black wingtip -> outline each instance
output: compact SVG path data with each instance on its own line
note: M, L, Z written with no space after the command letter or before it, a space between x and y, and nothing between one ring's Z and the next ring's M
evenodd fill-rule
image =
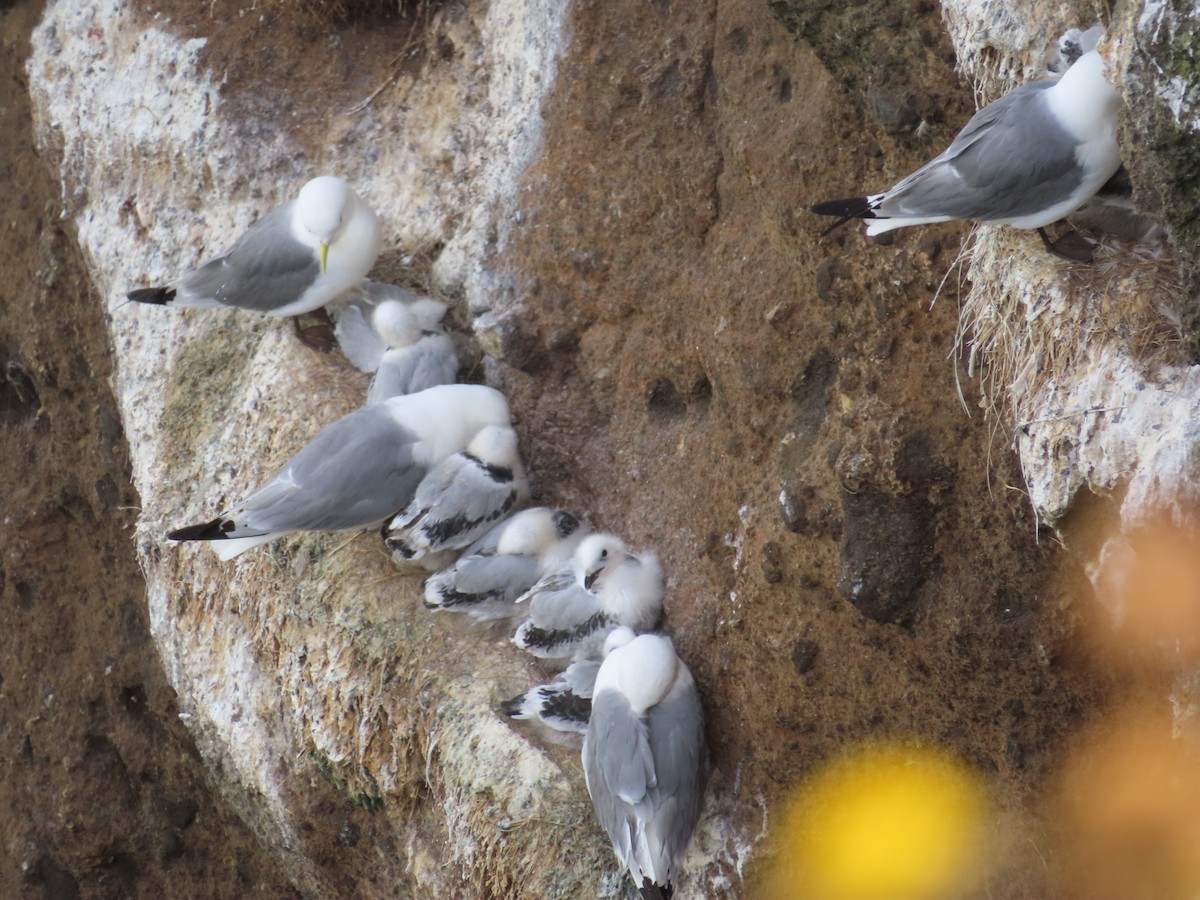
M209 522L190 526L186 526L168 533L167 539L175 541L216 540L228 538L227 531L232 527L232 523L227 523L223 518L218 518Z
M525 696L524 693L513 698L502 701L499 705L500 710L507 716L511 718L517 718L522 714Z
M417 551L401 538L385 538L385 545L390 552L399 553L402 558L407 559L413 559Z
M176 296L175 288L155 287L130 291L127 295L128 301L158 305L164 305Z
M822 238L851 220L861 218L876 218L869 197L859 197L839 199L818 203L810 207L810 211L816 214L826 216L835 216L839 219L821 233Z
M403 512L403 510L394 516L384 520L379 531L388 552L398 553L405 559L412 559L416 552L402 537L395 537L390 534L394 522Z
M427 594L424 600L424 607L431 610L442 610L451 609L457 606L471 603L473 599L472 595L464 594L447 585L440 585L433 588L437 598L431 601Z
M568 690L556 692L543 692L542 719L550 717L580 723L586 728L591 716L592 702L590 698L580 696L573 691Z
M639 889L639 893L643 900L671 900L673 893L673 887L671 884L663 885L658 885L651 883L649 877L644 877L642 886Z
M821 202L810 207L810 211L819 215L853 218L873 217L873 211L868 197L858 197L839 199Z

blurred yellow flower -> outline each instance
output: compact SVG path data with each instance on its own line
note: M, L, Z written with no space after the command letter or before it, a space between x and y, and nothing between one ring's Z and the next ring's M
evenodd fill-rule
M789 804L776 840L777 854L764 886L763 897L775 900L935 900L960 896L978 881L980 848L988 804L979 777L946 751L893 744L861 747L828 763L799 788Z

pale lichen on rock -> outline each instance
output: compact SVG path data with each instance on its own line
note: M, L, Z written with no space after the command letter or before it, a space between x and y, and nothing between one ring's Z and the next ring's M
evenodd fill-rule
M1068 630L1038 581L1052 551L1034 546L1025 505L987 487L986 428L962 416L944 365L955 317L926 305L959 241L951 227L910 234L881 249L845 232L824 242L796 210L817 180L894 176L967 119L973 99L950 62L990 96L1043 71L1056 28L1059 8L947 2L952 50L935 4L917 0L891 21L850 21L865 36L904 32L864 70L871 48L828 44L844 23L818 16L805 47L756 4L555 5L513 1L429 5L423 31L406 23L383 40L365 28L277 35L313 51L310 68L281 66L268 84L220 31L255 15L294 26L272 3L216 14L204 4L179 21L122 5L56 1L34 37L30 76L43 152L59 167L63 202L111 315L117 386L143 506L138 541L159 652L216 782L310 895L393 895L414 884L450 896L630 895L588 807L573 748L538 747L497 718L492 706L543 675L496 636L458 630L419 609L419 579L392 570L374 534L295 536L222 567L205 551L164 545L166 529L218 512L365 395L363 375L299 347L286 324L240 314L118 307L123 291L204 260L322 168L350 179L385 221L384 278L417 265L490 355L469 370L519 395L521 441L539 452L535 473L589 513L661 553L669 576L668 625L702 686L721 763L681 881L680 896L735 896L787 781L874 728L924 733L978 756L1017 806L1040 776L1037 759L1069 726L1089 688L1052 661ZM983 228L969 253L971 353L1022 463L1036 517L1058 524L1084 491L1121 497L1127 525L1165 498L1182 517L1194 463L1196 378L1179 357L1172 264L1112 244L1089 274L1055 264L1029 234ZM339 853L370 862L350 875L307 835L333 795L371 814L376 831L355 857L353 827ZM904 628L865 619L838 594L839 575L895 599ZM1186 72L1162 81L1162 106L1186 125ZM883 513L841 495L863 486L885 499ZM1132 26L1119 24L1112 63L1124 67ZM897 447L939 470L907 469ZM871 89L884 59L900 68ZM887 579L920 568L912 585ZM561 143L542 147L544 123Z
M129 6L51 3L35 36L30 70L42 149L59 155L64 201L111 312L117 388L144 506L139 537L155 640L193 732L223 792L286 864L298 888L316 895L335 896L337 882L306 849L304 785L316 776L387 818L408 855L408 879L435 878L448 861L487 894L578 892L605 867L607 849L579 826L588 820L577 808L565 837L579 835L570 854L558 819L569 815L574 779L496 717L490 685L525 666L503 644L446 654L436 625L419 606L419 580L396 576L383 554L368 549L372 536L306 536L223 567L208 551L162 546L166 528L216 509L257 483L327 423L360 403L366 380L334 359L311 355L292 340L290 326L233 312L183 312L120 305L120 296L143 276L159 282L219 251L260 212L284 200L312 171L313 155L354 183L385 220L386 244L418 252L430 244L446 244L433 269L443 288L471 296L490 292L488 258L516 200L516 179L538 144L538 105L561 49L561 10L502 3L447 11L436 24L450 65L429 64L407 84L405 105L368 104L356 115L341 110L301 131L272 127L270 111L228 90L221 73L209 70L205 37L178 38L170 20L144 21ZM390 894L406 861L398 860L359 881L360 891ZM558 868L535 866L531 846L562 845ZM430 788L441 804L420 803L417 796ZM245 118L250 108L267 117L257 124ZM522 822L520 828L500 829L504 818ZM486 788L487 817L477 806Z

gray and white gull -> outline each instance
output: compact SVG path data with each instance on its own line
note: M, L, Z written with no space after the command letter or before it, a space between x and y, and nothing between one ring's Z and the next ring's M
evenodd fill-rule
M1060 78L1024 84L978 111L941 155L881 193L820 203L812 207L814 213L840 217L829 230L853 218L867 219L866 232L869 236L908 226L954 220L972 220L1037 230L1047 248L1063 256L1045 234L1044 227L1073 213L1090 198L1117 172L1120 162L1116 130L1122 98L1105 77L1105 62L1094 48L1080 56Z
M370 405L395 396L419 392L438 385L453 383L457 375L459 363L452 341L440 328L430 329L422 322L422 309L394 300L387 300L377 305L372 316L374 328L387 345L368 391L366 403ZM432 300L424 300L417 303L438 303Z
M389 344L376 328L374 317L380 306L392 302L401 304L415 315L421 332L443 332L442 321L447 311L446 304L428 296L397 285L365 279L338 297L328 308L335 325L335 336L339 347L348 360L361 371L372 373L377 371Z
M576 547L589 530L574 516L561 510L535 506L510 516L465 550L454 564L428 578L425 584L425 606L432 610L465 612L480 621L511 617L521 611L514 602L527 591L546 573L569 561Z
M602 658L575 661L552 681L534 687L522 694L501 703L501 711L511 718L528 721L545 726L553 731L580 734L586 733L591 713L591 702ZM637 634L630 628L621 626L612 630L604 641L603 656L607 656L614 648L628 644Z
M608 634L617 626L627 626L639 632L654 629L662 613L664 576L656 557L651 553L633 555L621 539L611 534L592 534L582 540L569 563L543 577L517 603L528 603L528 617L517 629L512 638L513 643L540 658L563 661L577 661L599 655Z
M591 711L591 699L601 662L591 659L574 662L552 681L535 687L500 704L501 711L510 718L531 721L559 732L581 734L586 733ZM608 637L609 642L619 633L623 638L626 631L633 637L632 629L615 629Z
M299 315L322 307L364 278L375 262L381 247L381 228L377 216L346 182L335 176L319 176L305 184L296 199L269 212L246 230L227 252L163 286L133 290L127 295L131 301L177 307L234 307L282 317Z
M419 562L436 555L465 548L491 530L497 522L528 498L528 483L517 445L517 435L510 426L491 426L480 429L466 447L446 458L424 476L407 506L384 527L385 543L397 561Z
M177 541L207 541L220 558L227 559L293 531L336 531L375 527L410 504L423 478L443 461L467 447L483 428L510 426L509 404L499 391L480 385L443 385L419 393L393 398L352 412L325 427L260 488L231 509L211 521L174 530L167 537Z
M583 745L582 760L587 786L598 820L608 834L619 864L628 870L643 899L669 900L674 889L672 883L697 821L702 804L705 755L703 713L692 674L676 654L671 639L659 634L643 634L611 649L597 673L591 703L591 714Z

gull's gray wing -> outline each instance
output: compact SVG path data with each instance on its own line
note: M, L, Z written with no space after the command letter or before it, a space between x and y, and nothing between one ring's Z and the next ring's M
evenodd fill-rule
M462 557L454 566L429 578L426 583L425 604L428 608L467 611L480 618L493 618L517 613L513 601L537 579L538 565L536 558L526 556L506 555Z
M646 725L635 713L624 696L617 691L605 690L593 698L591 716L583 747L582 758L586 782L598 819L608 835L620 864L628 866L633 855L638 833L653 814L653 802L649 794L655 783L655 768Z
M517 602L525 602L534 600L543 593L551 593L567 589L578 584L578 583L569 559L557 568L546 572Z
M560 590L542 592L534 596L529 606L529 617L518 628L511 639L513 643L538 657L547 659L584 658L598 652L614 623L603 611L596 596L581 586L573 584Z
M538 578L538 562L535 557L520 555L502 555L498 556L476 556L460 560L456 567L456 588L465 593L491 593L499 595L510 601L514 601Z
M224 305L264 312L283 307L299 298L316 280L320 273L319 261L313 249L297 241L291 232L291 219L295 200L270 212L249 228L225 254L184 275L178 284L174 305Z
M465 547L486 532L511 510L517 501L518 489L511 470L486 465L466 453L457 453L438 465L420 484L410 504L388 527L388 546L409 556L406 550L431 552Z
M338 303L329 310L335 322L335 336L343 355L357 368L365 372L376 372L388 347L371 324L370 313L373 306L365 297L365 291L360 287L349 292L353 299Z
M596 648L613 625L603 611L598 597L591 591L579 584L571 565L569 561L559 569L546 574L516 602L527 604L528 617L517 629L512 638L513 643L540 658L555 659L573 656L586 656L588 651Z
M560 678L569 688L572 692L581 697L590 699L593 695L594 688L599 669L602 663L598 660L586 660L573 663L565 670Z
M668 880L673 874L673 865L683 854L699 815L703 798L704 744L703 712L692 676L681 661L676 683L667 697L650 709L647 718L649 744L654 762L657 784L655 789L657 813L646 827L649 846L661 848L661 857L655 871Z
M603 611L599 599L594 593L580 585L573 578L570 582L556 589L542 591L533 596L529 604L529 614L532 622L543 629L573 629L587 622Z
M377 403L390 397L419 392L438 385L454 383L458 369L458 360L451 341L446 335L435 334L426 336L411 347L389 350L383 354L368 393L367 404Z
M339 530L366 527L382 520L407 504L426 470L412 459L416 437L380 406L353 411L325 428L260 489L224 518L234 521L235 529L229 533L230 538L297 530Z
M980 110L965 126L944 153L890 189L876 211L880 217L943 215L951 218L984 220L1005 219L1031 214L1071 195L1081 182L1082 172L1074 152L1078 142L1055 120L1043 95L1055 82L1041 81L1019 87Z

